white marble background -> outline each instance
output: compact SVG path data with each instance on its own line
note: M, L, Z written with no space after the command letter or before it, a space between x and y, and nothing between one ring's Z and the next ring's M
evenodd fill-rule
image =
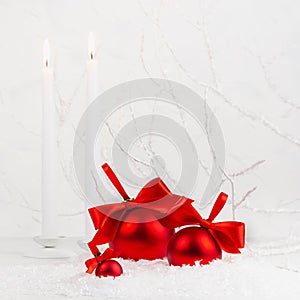
M40 233L40 176L42 47L45 37L49 38L54 54L55 84L56 98L60 113L59 147L61 167L57 192L60 202L61 234L69 236L83 235L83 202L76 192L76 186L72 170L72 143L77 122L85 108L86 84L87 34L93 30L98 46L96 56L99 62L100 92L128 80L150 76L176 80L188 86L206 98L221 124L226 144L226 165L222 190L226 191L235 202L235 207L229 204L222 215L223 219L232 218L233 210L236 218L246 222L248 247L259 254L299 253L300 245L300 194L298 190L300 154L300 92L299 88L300 66L299 2L283 0L269 1L219 1L142 1L81 1L62 0L42 1L0 0L0 7L0 225L0 236L32 236Z

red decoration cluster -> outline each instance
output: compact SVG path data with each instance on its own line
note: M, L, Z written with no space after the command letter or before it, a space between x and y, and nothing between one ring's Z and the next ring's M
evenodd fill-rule
M231 253L240 253L239 248L244 248L245 225L241 222L232 221L220 222L213 222L224 206L228 197L225 193L220 193L212 209L208 219L203 219L192 205L193 200L179 195L172 194L163 181L159 178L154 179L144 186L135 199L130 199L113 171L107 164L103 164L102 168L123 198L125 202L114 204L107 204L88 209L97 231L92 241L87 244L95 257L86 261L87 273L91 273L96 269L96 276L120 276L123 271L121 265L111 258L121 258L137 260L142 259L152 260L166 257L171 265L194 265L197 260L202 264L206 264L215 259L220 259L222 255L222 250ZM96 245L100 245L108 243L109 247L101 254ZM182 229L175 233L175 229L186 225L194 225Z

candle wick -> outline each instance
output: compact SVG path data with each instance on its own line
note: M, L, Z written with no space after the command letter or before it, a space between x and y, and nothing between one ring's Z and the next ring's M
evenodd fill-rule
M48 67L48 59L46 59L45 62L46 67Z
M90 55L91 60L95 59L94 58L93 52L91 50Z

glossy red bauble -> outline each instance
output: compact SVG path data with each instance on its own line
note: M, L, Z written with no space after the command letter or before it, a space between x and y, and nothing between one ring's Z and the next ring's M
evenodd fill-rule
M143 208L138 208L128 212L121 223L115 238L109 245L112 248L120 253L120 257L127 259L139 260L140 259L152 260L165 257L169 240L174 233L174 229L168 229L159 223L161 222L153 218L151 211Z
M117 261L113 260L106 260L102 262L97 266L95 273L96 276L101 277L103 276L104 277L110 276L115 277L120 276L123 272L123 270L121 266Z
M206 264L213 260L222 258L222 252L219 246L213 237L208 230L200 227L187 227L179 231L170 239L167 250L167 256L168 260L171 265L179 266L186 265L195 265L195 261L200 261L200 264Z

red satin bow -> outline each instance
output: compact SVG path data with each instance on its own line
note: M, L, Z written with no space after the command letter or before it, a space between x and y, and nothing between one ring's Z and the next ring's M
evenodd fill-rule
M100 261L117 256L113 249L109 248L100 256L97 246L103 244L113 241L123 220L126 216L126 222L134 222L127 213L131 210L142 207L152 211L153 219L145 219L146 222L157 220L163 225L168 228L175 228L187 225L199 225L209 230L223 250L230 253L240 253L239 248L244 248L244 242L245 228L244 223L232 221L213 223L213 221L222 209L226 202L228 196L222 192L218 197L207 220L202 218L192 205L193 200L186 198L187 197L172 194L163 181L159 178L154 179L144 186L135 199L130 199L113 171L106 163L102 167L105 172L113 184L122 196L125 202L121 203L103 205L88 209L96 230L98 230L91 242L88 243L89 248L96 257L87 261L88 273L92 272Z
M96 268L100 263L108 259L115 258L119 256L119 253L114 250L111 248L107 248L103 253L103 254L99 256L95 256L94 258L89 259L85 261L85 264L87 268L86 274L87 273L91 274Z
M183 218L177 210L169 216L167 222L163 219L161 220L161 224L169 228L173 228L180 227L185 225L189 225L198 224L202 227L207 228L208 230L213 236L219 245L222 250L229 253L240 253L239 249L244 247L245 228L245 224L241 222L234 221L230 221L220 222L213 223L213 221L220 212L224 206L227 200L228 195L222 192L219 195L215 202L208 219L204 219L198 214L197 222L190 222L190 219Z

